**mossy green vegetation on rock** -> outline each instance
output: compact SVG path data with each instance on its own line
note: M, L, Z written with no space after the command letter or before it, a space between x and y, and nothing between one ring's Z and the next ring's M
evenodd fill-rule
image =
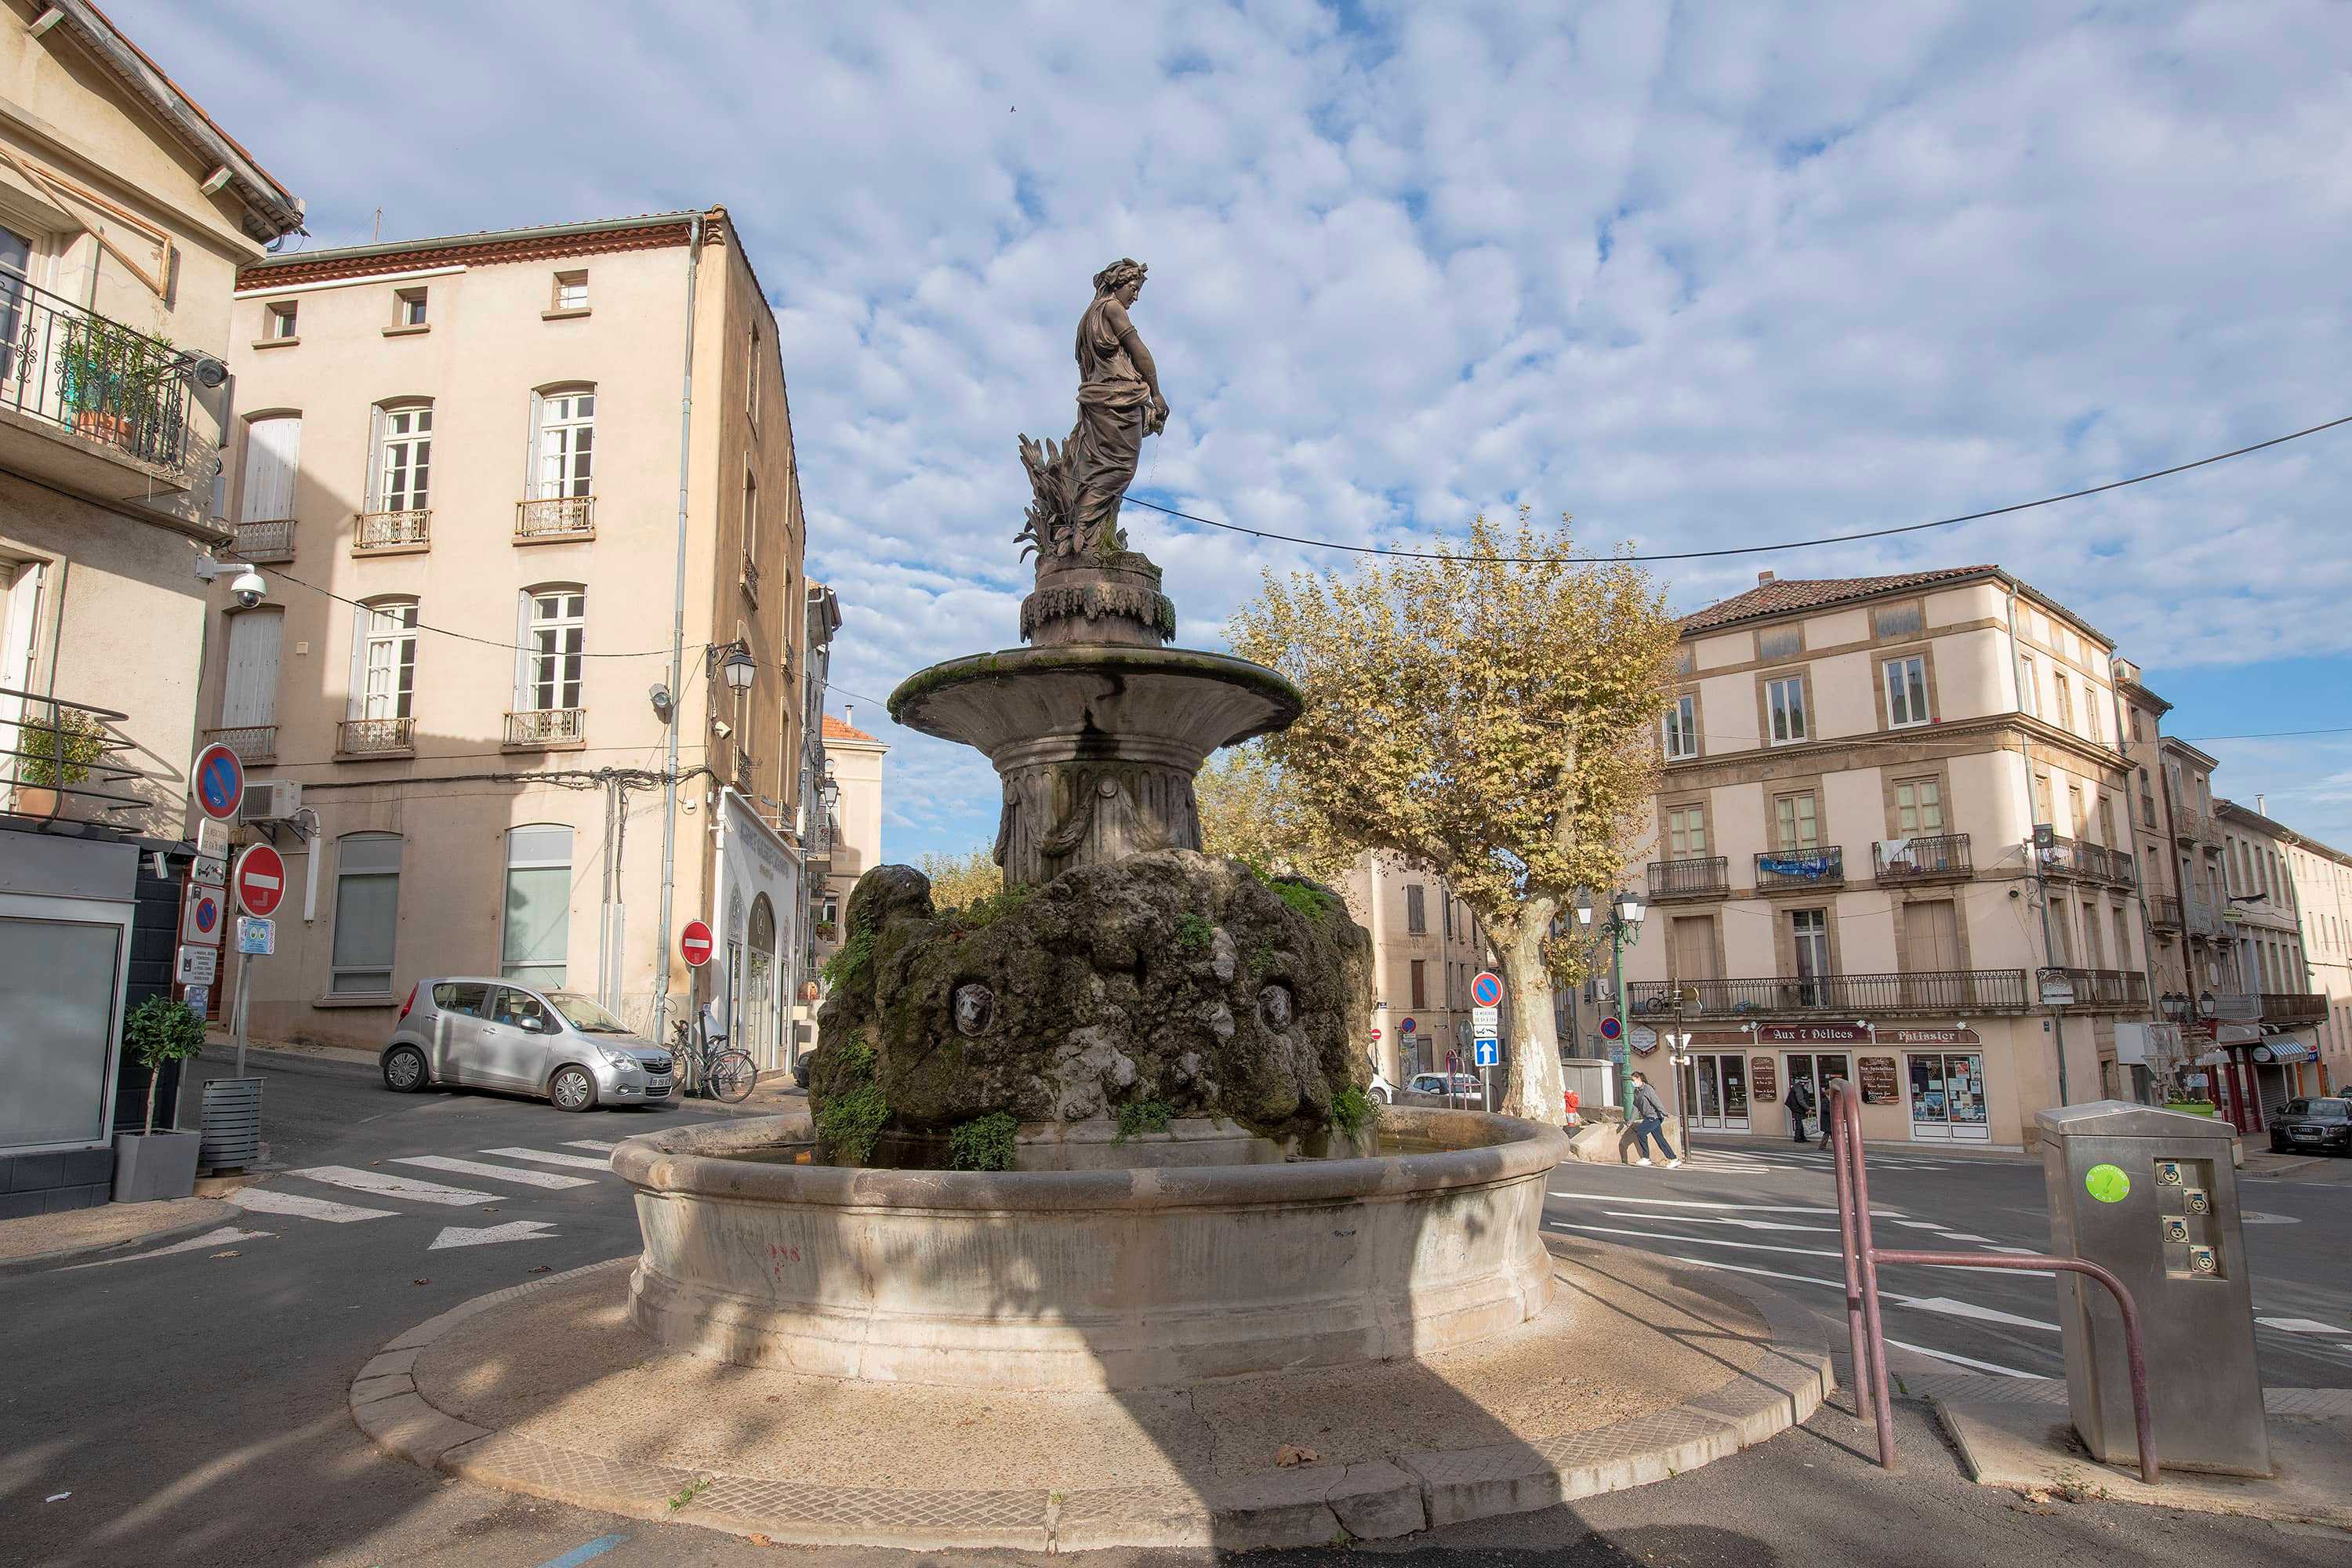
M1332 1107L1332 1126L1343 1136L1352 1141L1377 1128L1384 1108L1364 1089L1350 1084L1335 1095Z
M1009 1113L998 1111L956 1127L950 1137L950 1168L959 1171L995 1172L1013 1169L1019 1124Z
M1041 887L1021 889L981 921L933 910L926 880L909 867L879 867L859 880L845 919L850 941L869 940L866 960L841 972L821 1010L810 1097L818 1116L870 1080L851 1068L854 1045L874 1053L870 1081L886 1101L890 1131L938 1136L1001 1110L1024 1123L1116 1117L1120 1108L1163 1101L1173 1117L1221 1116L1266 1135L1304 1134L1329 1128L1339 1091L1369 1079L1370 936L1345 916L1337 895L1309 883L1263 879L1239 862L1174 848L1077 868Z
M830 1158L844 1163L861 1164L870 1160L879 1133L889 1120L889 1109L881 1089L873 1082L876 1060L872 1048L853 1041L839 1047L834 1066L836 1088L814 1118L818 1140Z
M1166 1132L1173 1120L1174 1109L1165 1100L1153 1099L1122 1104L1117 1108L1116 1116L1118 1141L1139 1136Z

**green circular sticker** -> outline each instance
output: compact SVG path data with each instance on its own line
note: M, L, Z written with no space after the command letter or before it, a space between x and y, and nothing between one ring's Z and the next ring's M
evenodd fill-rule
M2111 1163L2104 1163L2092 1167L2085 1174L2085 1187L2090 1195L2098 1201L2110 1204L2121 1202L2126 1197L2130 1189L2130 1178L2122 1168Z

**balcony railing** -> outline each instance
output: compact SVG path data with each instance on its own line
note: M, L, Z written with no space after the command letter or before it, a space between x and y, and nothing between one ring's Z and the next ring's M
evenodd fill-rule
M1627 983L1627 1003L1635 1016L1654 1016L1674 1014L1677 989L1696 990L1697 1002L1683 1004L1684 1016L1760 1017L1778 1014L1837 1015L2019 1012L2031 1005L2026 974L2021 969L1979 971L1925 971L1904 973L1844 974L1789 978Z
M761 571L757 563L748 552L741 557L740 580L742 590L754 605L758 604Z
M428 546L431 509L412 509L362 513L356 516L352 546L353 555L383 552L413 552Z
M506 718L504 746L522 750L579 745L584 738L584 709L579 708L509 711Z
M344 756L374 756L412 754L414 746L414 722L413 717L352 719L338 721L337 754Z
M121 730L130 716L123 712L44 693L0 686L0 702L10 716L0 726L0 810L34 817L87 817L119 809L148 807L152 801L124 788L157 782L133 761L143 752ZM162 799L162 790L152 790L152 799Z
M172 344L95 313L10 273L0 272L0 407L110 447L123 456L191 478L212 458L215 445L195 427L194 387Z
M2179 842L2192 844L2219 845L2223 841L2218 819L2209 813L2192 808L2178 807L2173 814L2174 836Z
M1725 896L1728 892L1727 860L1724 856L1679 858L1651 862L1647 868L1648 889L1652 900Z
M593 496L553 497L518 501L514 538L529 542L593 537Z
M294 559L294 519L281 519L242 522L236 525L236 554L247 562L285 562Z
M2105 883L2130 889L2137 886L2137 862L2132 855L2096 844L2055 835L2037 827L2035 844L2044 875Z
M2142 972L2062 967L2043 972L2045 975L2063 974L2071 983L2074 994L2074 1006L2096 1008L2145 1007L2149 1004L2146 974Z
M2262 993L2261 998L2262 1017L2265 1022L2281 1023L2317 1024L2326 1022L2328 1013L2328 997L2322 994Z
M1880 842L1873 847L1874 870L1878 880L1921 881L1967 878L1974 875L1970 837L1966 832L1938 835L1912 837L1909 840Z
M2184 909L2187 928L2192 936L2217 938L2223 934L2224 925L2219 906L2210 901L2192 897L2186 901Z
M1844 879L1842 846L1828 846L1758 854L1755 858L1755 881L1759 889L1811 888L1842 884Z
M2149 919L2152 925L2158 930L2179 930L2183 924L2183 911L2181 900L2176 897L2168 895L2150 895L2147 900Z
M225 744L246 763L268 763L275 759L278 725L268 724L214 729L204 731L207 742Z

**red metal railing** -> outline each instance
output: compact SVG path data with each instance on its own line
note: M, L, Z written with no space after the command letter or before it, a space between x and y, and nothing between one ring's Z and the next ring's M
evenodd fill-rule
M1874 1423L1882 1468L1896 1468L1876 1269L1882 1264L2070 1271L2086 1275L2105 1286L2116 1301L2123 1323L2142 1479L2154 1486L2158 1475L2142 1331L2137 1307L2126 1285L2110 1271L2087 1260L2035 1255L1939 1252L1877 1248L1874 1243L1858 1100L1852 1087L1835 1086L1829 1099L1857 1417Z

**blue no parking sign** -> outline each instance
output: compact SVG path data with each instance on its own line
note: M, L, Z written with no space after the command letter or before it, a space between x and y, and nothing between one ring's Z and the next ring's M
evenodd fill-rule
M207 817L225 822L235 819L245 786L244 766L235 752L223 743L215 742L205 746L196 758L192 771L196 805Z
M1471 994L1474 1004L1481 1007L1494 1007L1498 1005L1502 998L1503 987L1500 977L1491 971L1482 971L1474 979L1471 985Z

